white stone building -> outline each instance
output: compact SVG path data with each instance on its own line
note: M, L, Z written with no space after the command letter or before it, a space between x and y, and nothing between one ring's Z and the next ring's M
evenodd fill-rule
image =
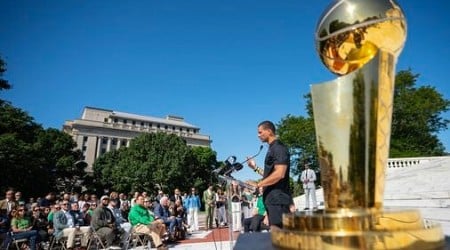
M142 133L150 133L163 132L169 134L175 134L183 138L189 146L197 146L210 147L211 141L210 137L207 135L200 134L200 128L184 121L184 118L170 115L165 118L160 118L140 115L92 107L85 107L80 119L70 120L66 121L63 127L63 131L71 135L77 144L77 148L81 150L83 154L83 160L88 164L87 171L92 173L92 165L98 157L106 152L117 149L121 147L129 145L130 140Z

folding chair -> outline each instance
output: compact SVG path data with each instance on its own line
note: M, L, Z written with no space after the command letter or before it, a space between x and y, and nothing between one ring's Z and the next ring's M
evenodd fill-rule
M91 225L91 234L87 248L87 249L91 249L90 248L93 243L95 247L95 249L106 249L105 243L103 241L100 236L101 235L98 235L94 228Z
M67 242L68 238L67 237L63 237L57 240L55 236L51 236L50 241L49 249L52 250L67 250Z
M14 233L12 232L8 232L6 237L10 239L10 242L7 244L6 249L10 249L8 248L12 245L15 246L17 250L21 250L22 246L27 242L29 241L29 240L25 238L23 239L15 239L14 237Z
M129 235L130 240L133 245L133 248L135 248L139 246L141 246L148 249L151 249L152 240L150 236L146 234L136 232L133 227L131 230L130 237ZM128 249L129 245L129 243L128 243L125 249Z

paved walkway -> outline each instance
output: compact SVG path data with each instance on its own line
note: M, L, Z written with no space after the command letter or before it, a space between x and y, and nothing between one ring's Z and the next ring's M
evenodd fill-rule
M230 229L228 227L212 229L213 230L206 230L206 215L203 213L199 213L199 226L200 230L189 235L188 235L186 239L169 245L170 249L202 250L218 250L233 249L234 244L237 239L239 232L230 232Z

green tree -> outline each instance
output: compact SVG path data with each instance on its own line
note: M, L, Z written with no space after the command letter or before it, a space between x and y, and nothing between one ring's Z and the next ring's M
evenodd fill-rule
M162 133L149 133L140 135L132 140L128 148L121 150L108 152L97 159L94 164L94 174L97 182L104 186L114 190L122 192L137 191L153 191L160 188L167 192L172 192L173 189L178 188L185 190L192 186L201 186L208 182L206 179L211 175L212 167L208 167L210 162L215 162L215 154L209 149L190 148L181 137L174 135Z
M74 150L76 145L71 136L64 132L53 128L44 129L39 131L36 136L36 142L34 143L34 147L37 152L39 157L36 160L45 171L48 179L47 183L57 188L57 191L64 191L66 192L79 191L81 188L82 179L85 175L85 168L88 164L83 164L77 161L81 158L81 152L78 150Z
M71 177L74 175L73 166L77 158L77 154L73 150L75 144L70 136L62 132L55 129L50 129L44 130L41 125L37 124L31 116L26 112L13 106L7 102L0 103L0 165L3 166L2 171L2 181L0 184L0 189L4 189L8 187L14 187L21 191L27 195L39 196L49 191L58 191L55 187L55 180L61 177ZM61 171L66 174L61 176Z
M437 133L448 128L449 120L441 116L450 109L450 100L446 100L433 86L423 86L417 87L416 84L419 74L413 74L411 70L405 70L397 73L394 97L394 107L393 112L390 157L406 157L429 156L437 156L445 154L445 149L438 137Z
M211 148L207 147L192 147L191 150L192 154L192 158L189 162L189 167L190 171L186 175L186 179L190 186L185 187L187 191L191 187L195 187L199 190L206 190L209 183L214 183L218 181L212 173L214 166L218 165L216 152L214 152Z
M291 170L294 175L299 175L303 168L304 162L314 162L317 154L315 133L314 126L314 120L308 117L287 115L277 124L278 135L281 140L289 149L291 156Z

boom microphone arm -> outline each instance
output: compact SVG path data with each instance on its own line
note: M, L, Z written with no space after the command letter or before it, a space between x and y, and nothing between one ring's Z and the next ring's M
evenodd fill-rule
M247 163L249 160L253 159L258 156L261 152L263 148L263 145L260 145L259 151L254 155L246 159L245 161L241 162L241 164Z

